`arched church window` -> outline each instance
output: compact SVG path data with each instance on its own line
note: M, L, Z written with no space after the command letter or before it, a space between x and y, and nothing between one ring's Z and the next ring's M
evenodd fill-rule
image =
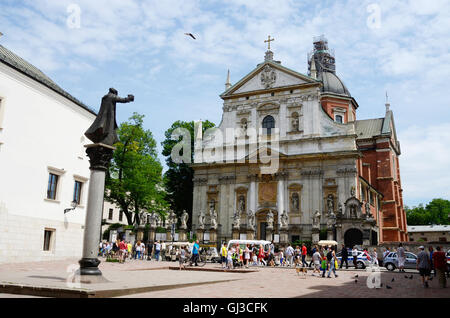
M271 115L267 116L263 119L262 126L263 129L267 129L267 134L270 135L273 128L275 128L275 120Z

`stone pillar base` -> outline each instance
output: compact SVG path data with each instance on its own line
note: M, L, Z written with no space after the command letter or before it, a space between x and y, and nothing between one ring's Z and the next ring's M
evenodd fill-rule
M327 232L327 240L334 240L333 230L328 229Z
M280 242L281 244L285 244L289 243L289 239L288 230L286 229L281 229L280 234Z
M266 240L268 241L272 241L273 239L273 228L266 228Z
M250 240L254 240L255 238L255 231L253 230L247 230L247 239Z
M313 229L312 234L312 244L317 244L319 242L320 238L320 230L318 229Z
M182 242L186 242L187 240L187 236L186 229L180 229L179 232L179 241Z
M168 242L172 242L172 236L171 231L167 231L166 234L166 241Z
M236 240L239 239L240 239L240 231L239 229L235 229L235 227L232 231L232 239Z
M197 229L196 234L196 238L199 242L203 242L204 238L204 229Z
M101 276L102 272L99 270L98 266L101 262L96 258L84 258L79 261L80 267L80 268L77 272L78 275L83 276Z
M153 242L155 241L156 233L156 229L154 228L150 228L150 230L148 232L148 241Z
M215 229L210 229L210 243L218 244L217 243L217 230Z
M141 241L142 242L144 237L144 233L145 227L141 226L139 226L137 233L136 239L137 241Z

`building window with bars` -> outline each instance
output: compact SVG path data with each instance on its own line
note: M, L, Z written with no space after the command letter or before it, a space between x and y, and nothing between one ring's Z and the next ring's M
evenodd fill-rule
M119 221L122 222L123 220L123 212L124 211L120 210L119 215Z
M109 212L108 219L111 220L113 219L113 209L109 209Z

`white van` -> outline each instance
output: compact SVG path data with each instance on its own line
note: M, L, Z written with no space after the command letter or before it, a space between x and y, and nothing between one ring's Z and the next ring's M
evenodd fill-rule
M253 245L255 245L259 250L259 246L262 245L263 245L264 251L267 252L271 243L270 241L260 240L231 240L228 242L227 249L228 250L229 250L231 246L236 246L234 245L239 244L242 249L246 249L245 248L247 244L251 247Z

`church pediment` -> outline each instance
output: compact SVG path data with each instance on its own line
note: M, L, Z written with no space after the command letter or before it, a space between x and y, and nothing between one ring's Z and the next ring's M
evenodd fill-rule
M234 95L240 95L249 92L262 91L276 88L298 86L298 85L320 83L312 78L284 67L279 64L272 61L266 61L260 65L237 83L231 87L224 93L220 97L225 98Z

